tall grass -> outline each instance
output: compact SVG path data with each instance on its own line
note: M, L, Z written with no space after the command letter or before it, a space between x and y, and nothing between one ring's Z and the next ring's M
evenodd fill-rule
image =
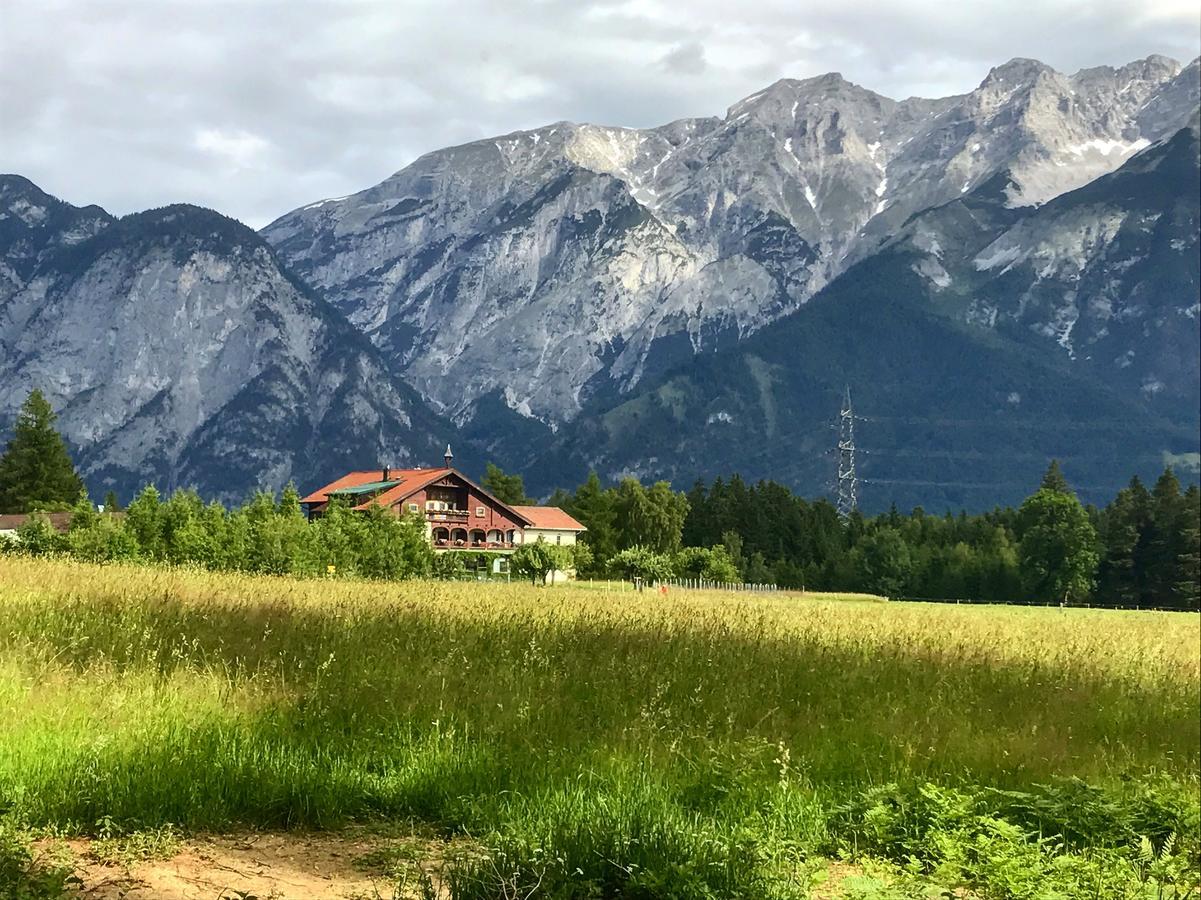
M1201 625L1187 614L906 605L696 592L621 595L519 585L315 581L0 558L0 806L20 823L86 830L106 816L137 827L171 822L199 830L243 826L333 827L351 820L415 817L451 831L465 831L494 851L464 867L455 888L461 896L495 895L532 886L564 895L804 896L806 856L844 846L845 808L884 786L935 783L982 798L982 791L1036 792L1071 776L1094 785L1117 810L1144 809L1149 784L1171 799L1156 806L1163 831L1195 829L1201 738Z

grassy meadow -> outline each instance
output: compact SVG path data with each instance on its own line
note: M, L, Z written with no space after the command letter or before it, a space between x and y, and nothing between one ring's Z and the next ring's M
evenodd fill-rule
M557 897L801 898L821 894L822 860L852 860L862 874L845 896L923 898L939 888L978 897L1197 897L1201 746L1201 618L1188 614L886 603L854 598L671 591L667 595L524 585L301 580L0 557L0 832L94 834L98 828L219 832L237 828L336 829L352 823L413 822L473 847L446 871L445 888L454 898Z

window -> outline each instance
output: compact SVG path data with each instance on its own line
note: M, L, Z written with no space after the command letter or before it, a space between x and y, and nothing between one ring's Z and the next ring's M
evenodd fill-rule
M561 544L562 535L556 535L556 536L555 540L556 544Z
M481 506L477 506L475 510L475 515L480 518L484 517L486 512L485 507Z
M409 503L408 506L409 512L415 513L419 511L419 507L417 503Z

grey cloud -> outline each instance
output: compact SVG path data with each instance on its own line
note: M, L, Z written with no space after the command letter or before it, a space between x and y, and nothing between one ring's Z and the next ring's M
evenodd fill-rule
M179 201L201 202L258 226L301 204L367 187L435 148L564 119L643 127L686 116L714 115L779 77L805 77L836 69L852 80L890 96L941 95L969 90L994 66L1014 56L1034 56L1062 70L1125 62L1155 52L1190 60L1201 48L1192 5L1178 0L1108 0L1083 6L1073 0L1048 0L1019 9L1004 0L955 5L919 0L883 5L870 0L746 0L691 0L686 9L665 0L574 2L570 0L463 0L452 5L424 0L262 0L252 3L214 3L207 0L45 0L0 5L0 169L22 173L72 203L99 203L117 214Z
M675 46L663 56L661 61L664 68L671 72L690 75L702 73L707 67L705 56L704 46L695 40Z

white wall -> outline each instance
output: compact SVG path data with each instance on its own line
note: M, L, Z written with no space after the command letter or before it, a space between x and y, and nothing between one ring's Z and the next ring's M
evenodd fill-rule
M525 528L523 534L523 540L517 542L534 543L541 537L545 543L551 545L570 546L576 544L577 532L568 530Z

